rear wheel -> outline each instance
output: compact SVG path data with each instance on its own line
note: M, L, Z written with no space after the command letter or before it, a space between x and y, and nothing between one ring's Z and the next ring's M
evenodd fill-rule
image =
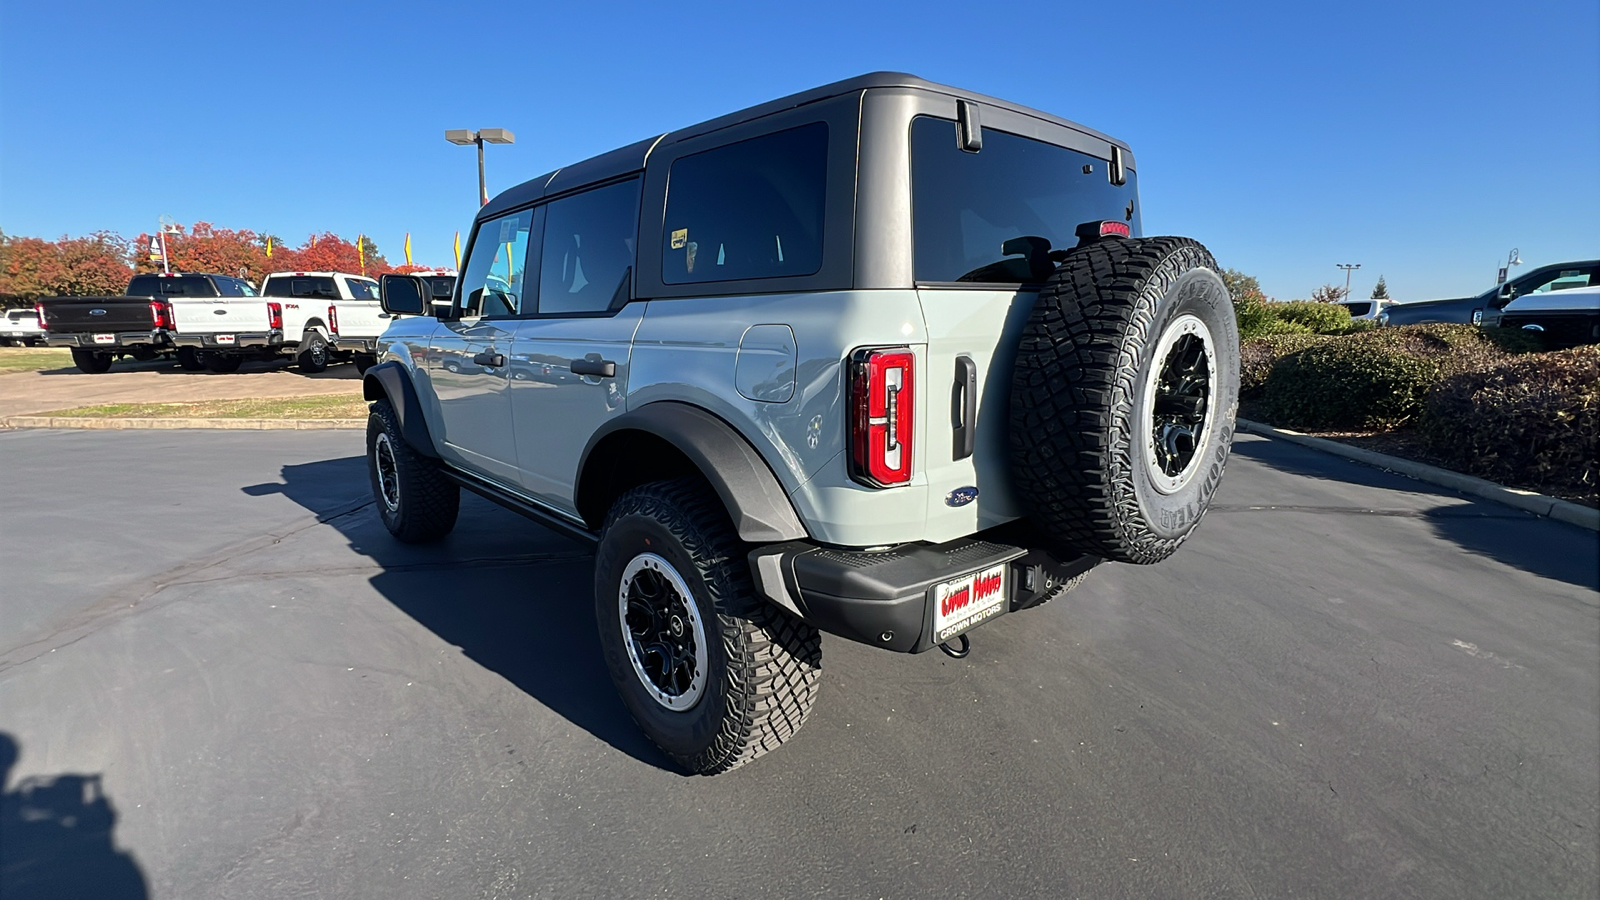
M176 357L179 367L186 371L203 371L206 367L202 354L192 347L179 347L176 353Z
M445 477L439 461L418 453L404 440L397 415L388 399L380 399L371 404L367 433L367 457L370 483L381 520L393 536L405 543L420 543L438 540L453 530L459 511L460 488Z
M221 374L230 374L238 371L244 360L242 356L232 354L210 353L205 353L200 357L204 366L210 372Z
M300 371L309 374L320 373L328 367L331 350L330 345L320 330L308 329L302 340L297 358L297 364Z
M103 374L111 368L114 358L111 353L91 351L87 349L71 348L71 356L75 365L80 371L90 374Z
M1231 446L1238 395L1238 340L1231 300L1208 250L1188 238L1162 237L1132 240L1109 239L1072 252L1042 289L1023 334L1013 378L1009 437L1013 478L1032 519L1066 548L1128 563L1153 563L1169 557L1192 532L1216 493Z
M708 775L729 771L771 751L796 732L810 713L820 686L821 648L819 631L756 596L742 544L714 492L695 478L638 486L617 500L607 518L595 563L597 620L607 666L625 705L648 737L687 772Z

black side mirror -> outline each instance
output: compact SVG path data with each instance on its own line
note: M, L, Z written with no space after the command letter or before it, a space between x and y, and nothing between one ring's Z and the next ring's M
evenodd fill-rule
M415 276L396 274L383 274L380 280L380 305L386 313L401 315L423 315L429 313L431 295L427 286L423 279Z

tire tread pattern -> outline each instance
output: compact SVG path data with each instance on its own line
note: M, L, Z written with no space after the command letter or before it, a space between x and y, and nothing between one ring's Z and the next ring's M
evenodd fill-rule
M1188 537L1162 538L1147 529L1132 482L1137 429L1134 421L1141 352L1158 338L1155 319L1159 302L1178 277L1195 266L1217 270L1213 257L1200 243L1182 236L1100 241L1069 254L1043 288L1023 332L1013 373L1008 440L1016 489L1037 523L1068 548L1123 562L1152 563L1168 557ZM1230 440L1232 410L1223 411L1231 423L1221 439Z
M608 513L607 527L623 516L638 515L651 518L668 530L690 555L717 611L716 626L727 661L728 692L719 732L705 749L690 759L674 758L691 771L710 776L735 769L777 748L801 728L812 710L821 685L821 638L818 630L757 597L742 544L715 493L698 478L683 478L643 485L623 494Z
M424 543L441 539L453 529L459 513L460 487L444 477L439 461L416 453L404 439L396 412L388 399L379 399L371 404L368 424L367 449L369 476L380 518L394 537L405 543ZM387 433L395 458L400 491L400 509L396 515L389 515L379 487L373 455L377 436L381 432Z

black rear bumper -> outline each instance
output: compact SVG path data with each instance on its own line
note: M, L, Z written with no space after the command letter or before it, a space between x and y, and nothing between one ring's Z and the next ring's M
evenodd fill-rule
M824 632L897 652L921 653L941 643L933 633L935 587L942 583L1001 565L1008 567L1007 597L996 616L1033 605L1045 599L1054 586L1096 566L1102 560L1091 556L1062 557L1043 548L1043 544L1026 526L1010 525L942 544L908 544L877 551L840 550L803 541L763 546L751 552L750 559L758 591Z

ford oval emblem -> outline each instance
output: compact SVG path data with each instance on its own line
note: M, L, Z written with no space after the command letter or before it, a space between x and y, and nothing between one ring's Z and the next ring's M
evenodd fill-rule
M947 496L945 502L949 507L961 507L973 502L979 495L979 489L975 486L966 486L951 491Z
M95 316L103 316L107 314L107 311L104 309L91 309L89 312L90 315Z

